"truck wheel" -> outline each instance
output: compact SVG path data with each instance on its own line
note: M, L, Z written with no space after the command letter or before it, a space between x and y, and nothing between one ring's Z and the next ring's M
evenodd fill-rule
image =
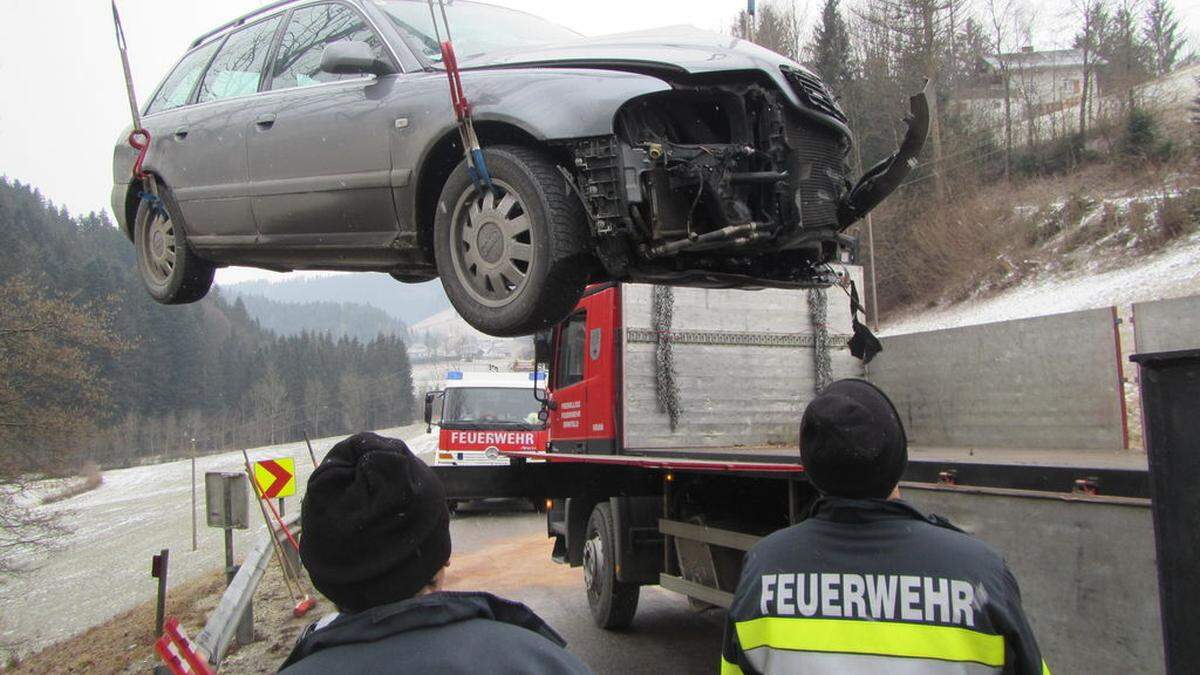
M589 605L594 622L600 627L606 629L626 628L631 624L637 608L640 590L638 585L621 582L616 578L615 561L615 537L610 504L602 503L595 507L587 524L582 563Z
M215 270L214 265L196 256L188 246L184 232L173 212L173 202L169 197L166 188L162 187L160 191L162 198L159 209L151 207L149 201L142 200L137 209L134 225L134 241L139 275L145 287L153 299L162 304L184 304L197 301L204 297L212 286Z
M504 337L525 335L553 325L566 317L580 299L594 265L585 213L579 200L547 157L532 149L515 146L500 146L484 151L494 190L481 193L470 180L465 160L458 165L446 181L436 208L434 240L437 268L447 295L456 310L471 326L490 335Z

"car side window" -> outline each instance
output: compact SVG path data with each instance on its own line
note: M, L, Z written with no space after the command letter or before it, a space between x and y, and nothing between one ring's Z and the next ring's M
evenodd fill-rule
M229 36L209 67L201 84L197 102L212 101L255 93L258 89L266 61L277 29L282 17L277 15L234 32Z
M196 84L213 54L223 41L217 39L186 54L167 77L147 108L146 113L150 114L180 107L188 103Z
M562 330L558 368L556 368L556 387L560 389L576 384L584 379L584 372L586 332L586 312L581 312L571 316Z
M380 37L355 10L343 5L330 3L302 7L294 11L285 31L271 71L270 86L271 90L308 86L321 83L362 77L354 74L339 75L320 71L323 50L327 45L340 41L364 41L371 47L377 58L387 61L391 60Z

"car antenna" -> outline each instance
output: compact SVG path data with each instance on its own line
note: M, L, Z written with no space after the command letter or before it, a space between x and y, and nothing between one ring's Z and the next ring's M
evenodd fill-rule
M440 46L443 64L449 81L451 102L457 121L470 177L477 190L492 192L494 188L474 127L469 103L464 94L460 73L453 46L444 0L437 0L446 32L446 40L442 41L434 7L434 0L428 0L435 36Z
M143 168L143 163L150 147L152 138L150 132L142 126L133 83L125 38L116 2L112 0L112 9L117 45L121 57L133 128L126 141L139 152L132 168L132 177L142 182L144 190L139 193L139 197L148 202L148 206L154 211L163 212L163 206L159 196L155 175Z

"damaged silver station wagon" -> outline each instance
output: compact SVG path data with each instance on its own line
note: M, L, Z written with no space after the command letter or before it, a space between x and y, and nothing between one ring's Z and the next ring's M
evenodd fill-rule
M447 4L461 75L494 189L478 189L469 177L428 3L403 0L294 0L270 5L201 36L154 92L144 109L144 125L154 138L143 167L156 176L162 207L141 198L144 186L130 174L137 153L122 138L115 148L113 209L136 249L140 274L153 298L164 303L189 303L206 295L218 266L243 265L283 271L303 269L381 271L407 283L440 278L456 310L480 331L501 336L527 334L561 320L574 307L588 282L610 279L712 287L813 286L832 282L832 263L852 260L856 242L842 232L890 193L908 172L925 140L928 116L924 94L912 97L908 133L898 152L852 184L847 174L851 134L844 114L821 81L798 63L742 40L681 27L590 39L525 13L468 1Z

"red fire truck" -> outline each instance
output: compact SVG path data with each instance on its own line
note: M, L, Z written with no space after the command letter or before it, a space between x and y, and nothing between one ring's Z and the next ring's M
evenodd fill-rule
M449 371L446 376L442 390L426 393L425 420L428 426L435 423L435 411L439 412L436 422L440 428L434 466L508 465L511 460L504 453L515 451L530 451L546 447L547 432L539 414L542 405L535 396L534 387L539 377L544 379L545 372L514 373Z

